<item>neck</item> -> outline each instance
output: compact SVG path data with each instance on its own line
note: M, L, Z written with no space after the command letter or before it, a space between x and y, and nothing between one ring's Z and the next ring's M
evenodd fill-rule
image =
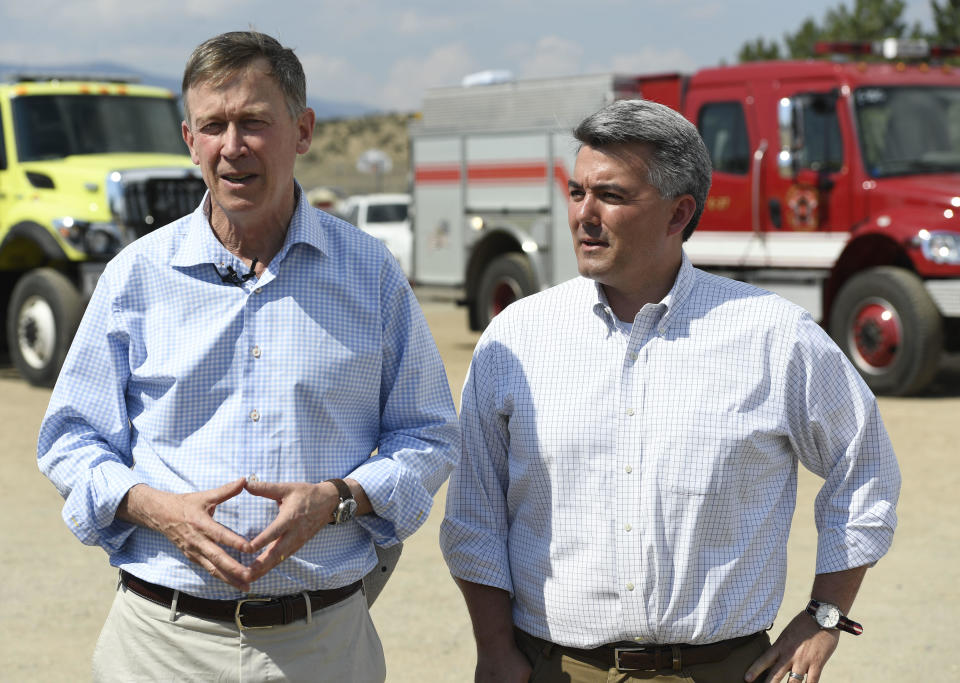
M637 314L647 304L661 302L671 290L676 280L680 267L679 261L659 277L650 281L626 287L601 282L610 307L619 320L632 323Z
M228 216L215 203L211 202L208 216L211 227L216 237L227 250L239 258L249 266L253 266L258 277L282 247L296 206L297 198L294 192L293 202L286 211L239 218Z

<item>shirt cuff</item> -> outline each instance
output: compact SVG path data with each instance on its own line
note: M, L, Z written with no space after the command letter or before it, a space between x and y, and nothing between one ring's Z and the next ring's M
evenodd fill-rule
M145 482L130 468L120 462L106 461L91 471L87 488L77 486L67 497L62 513L63 520L78 539L88 545L100 545L110 554L117 553L137 525L115 519L116 511L126 494L132 487Z
M433 499L424 487L416 474L391 459L375 455L347 476L360 484L371 503L373 514L358 516L354 520L370 533L376 545L387 547L403 541L415 532L426 520L432 508Z

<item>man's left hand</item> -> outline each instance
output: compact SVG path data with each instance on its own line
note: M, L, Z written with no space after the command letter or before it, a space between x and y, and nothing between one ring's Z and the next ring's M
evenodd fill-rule
M272 483L247 480L246 490L254 495L275 500L279 505L278 517L251 542L254 551L263 551L250 566L253 576L252 581L262 577L298 550L323 527L332 521L334 512L340 500L336 487L331 483L312 484L300 482L294 483Z
M790 672L806 676L805 683L818 683L820 676L827 661L837 647L840 632L834 629L824 630L805 612L801 612L786 627L771 648L758 658L745 674L745 680L752 683L764 672L769 672L763 680L764 683L780 683ZM786 683L796 683L793 679Z

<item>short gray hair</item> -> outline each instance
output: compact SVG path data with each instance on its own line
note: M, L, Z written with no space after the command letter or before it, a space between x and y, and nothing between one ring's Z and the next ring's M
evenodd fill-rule
M573 132L574 137L583 145L598 149L613 145L637 143L646 145L651 149L647 181L656 188L663 198L674 198L689 194L695 199L695 211L681 236L685 242L693 233L703 212L711 183L712 163L705 145L696 127L674 109L648 100L617 100L583 120Z
M186 65L181 88L185 113L189 122L190 118L186 95L189 88L202 83L208 83L216 87L224 83L237 72L262 59L269 64L270 74L283 93L291 117L295 119L306 110L306 80L302 66L292 49L284 47L273 37L254 31L226 32L207 40L195 48Z

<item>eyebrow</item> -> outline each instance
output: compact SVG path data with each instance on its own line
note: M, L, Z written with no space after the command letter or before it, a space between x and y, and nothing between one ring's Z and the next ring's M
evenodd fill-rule
M599 183L590 187L591 190L596 191L612 191L619 194L626 194L628 189L615 183ZM573 180L568 180L568 190L580 189L580 190L584 189L581 184Z

